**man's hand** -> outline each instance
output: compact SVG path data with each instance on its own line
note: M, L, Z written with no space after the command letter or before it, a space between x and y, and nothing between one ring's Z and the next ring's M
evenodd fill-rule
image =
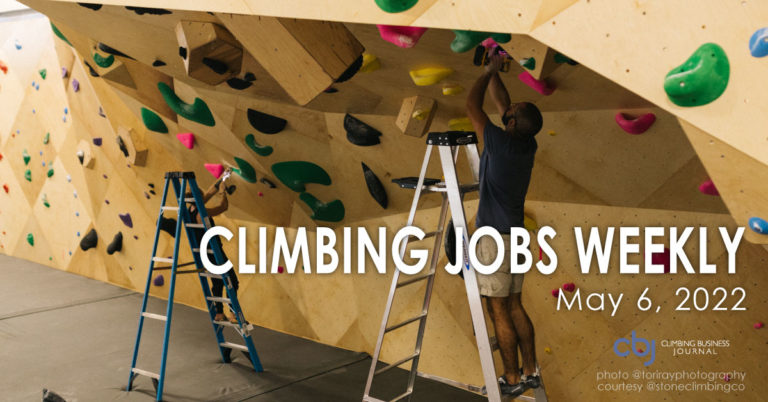
M505 60L505 57L501 55L496 53L491 56L490 55L489 64L485 66L486 73L490 74L494 74L500 71L502 67Z

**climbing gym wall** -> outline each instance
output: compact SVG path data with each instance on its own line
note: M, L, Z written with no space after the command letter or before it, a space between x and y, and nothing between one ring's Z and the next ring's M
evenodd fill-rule
M406 10L388 7L401 2L344 0L330 7L310 0L218 2L165 0L148 8L117 0L100 4L39 0L23 2L41 13L0 22L0 183L0 252L142 292L145 283L165 171L194 171L204 188L231 167L237 189L218 225L255 234L259 227L307 227L311 239L316 226L345 227L388 228L390 234L404 225L412 195L390 180L419 173L427 131L471 130L464 109L467 92L481 70L483 45L500 44L515 60L502 75L513 101L532 101L543 111L544 119L526 212L535 226L549 225L566 235L574 226L748 226L736 277L718 274L716 278L673 275L654 278L611 275L578 276L573 238L565 235L556 242L561 267L554 276L528 275L524 297L537 330L538 355L552 400L598 398L591 375L599 368L629 365L609 352L609 343L633 330L652 329L659 337L676 338L684 325L697 337L730 336L741 345L714 358L701 357L701 365L760 373L766 340L751 327L760 312L730 316L641 315L629 308L616 313L555 312L552 290L571 283L583 292L600 292L619 287L634 298L646 287L671 296L676 287L721 282L748 288L752 307L767 302L758 289L767 285L768 203L768 144L765 83L757 77L766 70L765 29L768 7L752 0L722 6L721 2L547 1L511 5L504 1L419 1ZM252 323L336 346L372 353L394 266L381 276L370 263L366 275L241 274L240 303ZM482 382L463 282L439 270L419 371L469 384ZM394 361L407 354L416 328L411 328L388 337L381 360ZM201 309L205 305L196 278L180 276L175 300ZM405 319L424 291L415 286L400 297L391 320ZM426 229L437 222L439 198L424 200L427 213L415 224ZM724 263L725 249L713 242L708 249L709 260ZM158 256L172 253L172 237L161 233ZM768 385L751 382L751 395L764 395ZM259 250L254 237L248 240L250 263ZM151 294L165 298L168 286L155 285ZM238 252L234 241L224 246L233 261ZM465 207L472 217L478 203L470 197ZM696 398L717 401L717 396L701 393ZM458 171L468 171L462 158ZM606 344L596 354L593 344Z

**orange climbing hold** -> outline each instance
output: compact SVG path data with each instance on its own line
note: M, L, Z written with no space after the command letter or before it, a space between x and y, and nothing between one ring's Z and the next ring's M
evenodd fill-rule
M0 61L0 70L5 74L7 74L8 68L6 64L4 62Z

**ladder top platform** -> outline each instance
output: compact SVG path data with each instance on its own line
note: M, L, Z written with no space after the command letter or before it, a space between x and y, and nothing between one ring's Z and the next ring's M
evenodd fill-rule
M449 146L459 146L473 144L478 144L477 136L474 132L454 131L448 131L446 132L430 132L427 136L426 142L428 145Z
M165 179L172 178L196 179L195 178L195 173L191 171L184 172L178 171L174 171L176 172L166 172L165 174Z

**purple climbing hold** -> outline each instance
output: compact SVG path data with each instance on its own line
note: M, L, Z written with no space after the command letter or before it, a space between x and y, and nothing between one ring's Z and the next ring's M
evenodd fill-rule
M139 236L135 235L133 236L135 240L138 240L138 237Z
M119 216L122 221L127 227L132 228L133 226L132 219L129 212L125 214L119 214Z
M110 203L110 201L106 199L105 198L105 202L108 206Z
M61 70L62 78L66 78L68 75L68 69L66 67L62 67Z
M98 112L99 116L103 117L107 117L106 116L101 106L99 106L99 110Z
M108 176L105 174L103 174L103 178L106 179L108 179Z
M72 87L74 91L74 92L78 92L80 87L79 81L78 80L73 78L72 81Z
M146 198L146 199L150 199L150 195L145 191L144 194Z
M154 285L159 287L164 285L164 278L162 274L160 274L154 278L153 283Z
M99 146L103 145L102 144L102 138L100 137L96 138L93 138L93 141L94 145Z

